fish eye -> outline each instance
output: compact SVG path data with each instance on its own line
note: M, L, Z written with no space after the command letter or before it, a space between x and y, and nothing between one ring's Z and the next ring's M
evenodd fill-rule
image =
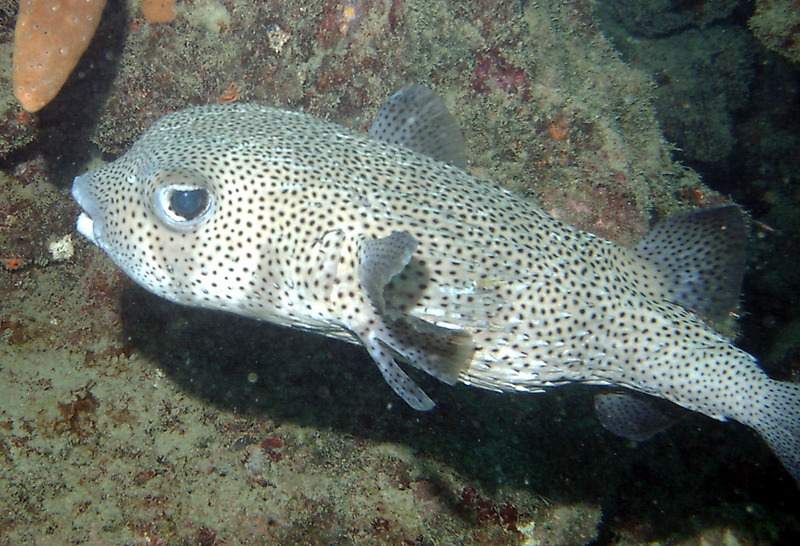
M213 197L210 191L205 187L185 185L169 185L157 191L156 200L157 209L167 223L172 227L192 227L204 221L209 215L213 207Z
M170 205L170 209L176 214L187 220L194 220L200 216L207 208L209 203L209 195L207 190L203 189L193 189L189 190L174 190L169 197Z

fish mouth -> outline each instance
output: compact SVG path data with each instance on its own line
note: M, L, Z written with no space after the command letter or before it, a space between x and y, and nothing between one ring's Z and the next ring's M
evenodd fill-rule
M99 246L98 233L95 227L95 221L93 217L99 217L100 210L98 205L91 195L89 188L89 172L82 175L77 176L74 180L71 192L74 199L83 210L79 215L76 222L76 230L94 244Z

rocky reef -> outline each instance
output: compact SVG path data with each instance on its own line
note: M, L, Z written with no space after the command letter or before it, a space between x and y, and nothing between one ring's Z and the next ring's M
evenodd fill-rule
M14 97L11 61L18 3L0 0L0 353L0 542L200 544L306 543L311 544L776 544L800 537L798 489L758 438L746 429L694 416L638 447L609 435L594 421L590 390L566 387L541 396L512 396L448 386L415 375L439 406L433 413L419 414L397 402L361 349L241 319L177 307L134 287L100 251L72 234L77 208L68 194L72 176L123 152L156 118L189 105L241 101L306 111L365 132L384 99L399 88L417 81L436 89L460 123L468 145L469 171L524 194L556 217L625 245L634 242L658 219L680 210L731 202L730 195L753 203L756 269L777 277L783 295L798 289L790 265L798 256L785 245L796 232L794 162L785 151L797 132L796 123L775 123L797 80L746 31L747 13L739 2L645 2L433 0L193 0L162 2L108 0L93 39L55 98L35 114L24 110ZM755 294L770 294L771 325L759 321L769 346L744 339L745 346L770 359L770 371L785 378L800 373L798 344L789 342L797 316L765 280ZM769 162L775 172L742 185L718 183L733 156L752 174ZM781 274L762 265L783 254ZM696 171L710 166L711 188ZM788 179L781 187L767 183L772 176Z

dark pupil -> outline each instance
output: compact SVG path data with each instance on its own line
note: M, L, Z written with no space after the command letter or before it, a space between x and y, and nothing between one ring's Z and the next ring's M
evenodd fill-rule
M170 204L173 211L178 215L188 220L192 220L200 216L206 209L209 201L208 192L204 189L194 189L190 190L177 190L173 191L170 197Z

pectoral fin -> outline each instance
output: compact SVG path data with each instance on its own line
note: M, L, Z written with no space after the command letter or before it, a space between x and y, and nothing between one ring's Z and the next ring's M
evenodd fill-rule
M394 232L388 236L378 239L363 239L358 246L359 279L366 298L376 315L362 335L362 341L390 385L406 402L417 409L431 409L434 404L397 365L394 359L399 358L445 382L451 384L457 380L461 372L469 366L474 350L473 342L470 335L463 331L444 328L403 313L389 313L384 296L384 289L393 277L401 273L411 261L418 243L414 237L405 232Z

